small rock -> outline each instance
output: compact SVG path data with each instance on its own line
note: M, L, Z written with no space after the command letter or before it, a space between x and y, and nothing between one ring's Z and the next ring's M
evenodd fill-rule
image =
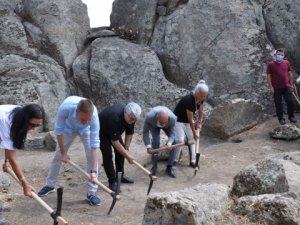
M300 136L300 131L298 127L296 125L292 124L284 124L286 125L281 125L273 129L274 130L269 133L270 137L275 139L292 140L298 139Z
M46 148L51 151L55 151L56 147L56 136L54 132L52 131L51 131L47 133L45 137L44 143Z
M167 8L164 6L158 6L156 10L156 13L160 16L165 16L167 13Z
M40 150L45 148L44 144L44 140L46 135L46 133L38 133L36 134L28 134L27 137L25 144L25 150Z

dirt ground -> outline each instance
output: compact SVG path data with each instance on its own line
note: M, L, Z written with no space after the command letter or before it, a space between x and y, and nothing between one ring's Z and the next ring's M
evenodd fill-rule
M151 193L167 191L176 191L193 186L199 183L206 183L210 182L223 183L231 187L234 176L243 168L271 154L293 151L299 151L299 140L289 142L280 140L273 140L269 138L268 133L277 123L276 118L272 117L264 123L233 138L238 139L242 142L224 141L202 136L200 148L201 150L200 170L194 178L194 168L188 167L187 154L187 150L185 149L183 158L176 167L177 179L170 178L165 174L166 162L159 162L158 179L153 185ZM86 194L85 179L70 166L65 164L61 169L59 184L63 186L64 190L62 210L62 215L70 224L83 225L111 225L115 224L134 225L142 224L144 207L147 199L146 194L149 182L149 177L134 165L129 165L126 161L126 175L135 179L135 183L131 185L125 184L121 185L122 194L121 192L122 199L116 203L115 207L110 216L106 215L113 199L101 189L98 193L103 202L101 206L93 207L89 205L85 199ZM53 224L53 221L45 210L34 200L23 196L22 190L16 182L12 180L8 193L1 193L0 200L7 206L11 207L11 212L7 212L3 213L5 218L9 221L11 225L40 225ZM49 164L52 158L52 152L44 151L17 151L18 159L26 173L27 178L37 191L43 186L48 169ZM145 165L149 170L151 167L149 158L142 143L141 136L135 135L131 148L131 152L141 164ZM72 146L69 152L72 160L77 163L83 168L85 168L85 157L81 146L77 140ZM43 198L51 207L56 208L56 194L53 193ZM99 180L107 186L107 180L102 167L100 167L101 171ZM245 223L235 223L231 217L226 216L223 224L247 224ZM290 187L291 191L296 190L297 187ZM299 122L300 116L296 115Z

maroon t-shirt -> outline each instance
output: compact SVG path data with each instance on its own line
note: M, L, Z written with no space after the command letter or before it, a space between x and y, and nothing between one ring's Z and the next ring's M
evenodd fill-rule
M290 66L289 62L286 60L284 60L281 62L280 63L274 60L270 62L269 62L267 66L267 74L271 74L271 79L272 85L274 89L287 88L291 87L289 76Z

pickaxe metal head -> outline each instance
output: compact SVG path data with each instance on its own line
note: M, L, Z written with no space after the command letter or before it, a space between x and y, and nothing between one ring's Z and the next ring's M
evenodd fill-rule
M157 177L152 175L153 174L149 174L150 180L149 186L148 189L147 194L148 196L150 192L153 184L154 183L152 182L157 180Z
M59 187L57 190L57 208L55 213L53 212L52 214L51 212L51 216L54 220L54 225L58 225L57 217L60 216L61 216L62 199L63 193L63 187Z
M120 194L120 186L121 182L122 172L118 172L117 175L117 188L116 192L112 192L111 195L113 197L113 201L110 208L108 212L108 214L109 216L111 212L115 205L116 201L120 199L119 192Z

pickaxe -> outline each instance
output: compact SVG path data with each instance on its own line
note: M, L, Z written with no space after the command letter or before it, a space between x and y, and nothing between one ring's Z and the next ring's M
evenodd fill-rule
M153 184L154 183L152 182L157 180L157 177L152 175L152 173L136 161L134 159L133 162L137 167L141 169L150 177L150 181L147 193L147 195L149 194Z
M196 142L196 158L195 167L194 176L195 176L197 172L200 168L199 164L200 156L199 143L200 145L200 133L202 126L201 124L196 131L197 133L198 138Z
M108 214L109 216L111 212L115 205L116 201L121 199L121 196L119 195L120 191L121 176L121 172L119 172L117 176L118 181L117 186L117 191L115 192L110 189L103 184L99 181L95 181L96 184L100 186L103 190L109 194L110 194L113 199L111 206L108 212ZM72 161L70 160L68 160L68 163L73 167L84 175L88 178L90 178L90 175L84 170Z
M50 206L39 197L36 193L32 192L31 193L33 198L43 206L50 214L54 221L54 225L58 225L56 224L62 225L66 225L69 223L62 217L61 216L61 211L62 199L63 189L62 187L57 189L58 200L57 203L57 210L55 213L54 211ZM7 167L6 170L17 182L21 185L20 181L11 168Z

